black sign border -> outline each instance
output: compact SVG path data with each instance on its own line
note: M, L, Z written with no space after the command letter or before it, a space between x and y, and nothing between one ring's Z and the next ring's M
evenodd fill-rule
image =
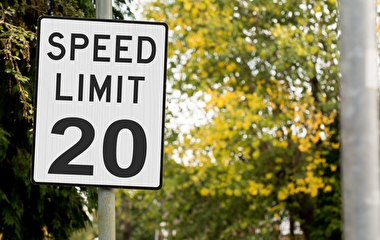
M34 89L34 115L33 136L31 172L30 180L32 184L37 185L71 186L94 187L114 188L133 189L158 190L162 188L163 182L163 173L164 151L164 140L165 120L166 98L167 67L168 36L168 26L165 22L142 21L121 20L113 19L82 18L67 17L53 16L41 16L38 20L36 55L36 67ZM37 91L38 87L39 65L39 51L41 42L40 39L40 32L42 19L50 19L76 21L104 22L115 22L128 24L155 25L159 25L164 26L165 30L165 43L164 58L163 101L162 125L161 140L161 145L160 174L159 185L156 187L132 186L109 185L95 184L85 184L65 183L61 183L39 182L34 180L35 147L36 130L37 120L37 113L38 109L37 104Z

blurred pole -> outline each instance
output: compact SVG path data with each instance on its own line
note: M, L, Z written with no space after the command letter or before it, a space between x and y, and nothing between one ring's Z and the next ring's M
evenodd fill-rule
M342 75L341 90L341 137L342 171L344 240L373 240L380 239L380 205L379 162L378 101L377 91L378 87L377 72L376 19L376 0L340 0L341 52L341 71Z
M99 240L116 240L115 215L115 198L114 189L108 188L98 188L98 222Z
M110 0L96 0L96 18L103 19L112 19L112 1Z
M99 240L116 240L115 215L115 196L114 189L108 188L98 188L98 220ZM112 19L112 0L96 0L96 18L103 19Z

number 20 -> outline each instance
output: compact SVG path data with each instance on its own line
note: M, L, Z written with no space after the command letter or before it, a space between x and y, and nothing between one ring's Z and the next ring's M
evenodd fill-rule
M143 129L137 122L130 120L119 120L112 123L107 129L104 137L103 146L103 161L108 171L115 176L125 178L134 176L140 172L144 165L146 158L146 149L147 145L145 133ZM93 142L95 135L95 131L92 125L87 121L80 118L71 117L59 120L53 127L51 133L55 134L64 135L65 130L69 127L78 127L81 131L81 137L79 141L59 156L52 164L49 169L48 173L53 174L89 175L93 175L93 165L68 164L74 159L86 150ZM133 139L133 147L132 162L128 168L122 168L118 165L117 160L116 151L118 135L122 129L127 129L132 133Z

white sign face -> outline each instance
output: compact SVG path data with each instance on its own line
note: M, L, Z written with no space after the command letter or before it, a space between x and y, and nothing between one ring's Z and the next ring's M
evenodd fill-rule
M41 17L39 23L36 84L35 89L35 116L32 176L32 182L38 184L56 184L158 189L162 186L163 142L167 47L167 24L154 22L138 22L92 19L82 19L47 17Z

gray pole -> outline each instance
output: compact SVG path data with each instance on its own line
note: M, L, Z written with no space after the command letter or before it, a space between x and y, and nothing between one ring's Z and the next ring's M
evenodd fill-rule
M115 196L114 189L108 188L98 188L98 220L99 240L116 240L115 215ZM96 18L105 19L112 19L112 0L96 0Z
M342 75L341 90L341 137L342 169L344 240L373 240L380 239L380 212L379 162L378 101L377 90L378 86L377 79L377 49L375 36L376 32L376 0L340 0L341 48L341 71Z
M112 19L112 1L110 0L96 0L96 18L103 19Z
M99 240L116 240L115 217L115 197L114 190L110 188L98 188L98 222Z

